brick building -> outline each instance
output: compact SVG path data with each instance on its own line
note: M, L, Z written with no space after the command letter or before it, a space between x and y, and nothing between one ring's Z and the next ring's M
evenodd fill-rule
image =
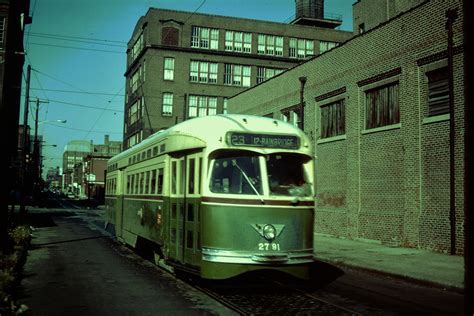
M354 4L356 34L362 24L363 32L338 47L287 71L276 77L235 96L229 100L229 112L263 115L290 121L300 113L300 103L304 104L304 131L313 138L316 158L317 199L315 232L348 238L374 240L388 245L421 248L441 252L464 253L464 238L464 100L463 21L462 2L454 0L410 1L393 0L381 1L388 5L400 4L398 12L377 18L378 22L372 22L370 12L361 13L361 9L375 0L360 0ZM457 10L457 16L453 24L453 86L452 94L449 88L450 68L448 64L448 39L446 11ZM450 159L450 122L454 122L453 137L454 160ZM450 114L450 95L454 103L454 118ZM304 86L300 80L303 76L306 80ZM450 179L454 179L454 186L450 186ZM449 171L453 161L453 173Z
M321 53L332 48L351 37L353 33L334 29L342 23L340 19L327 19L323 14L323 0L296 0L297 14L293 22L289 24L179 11L175 11L151 8L146 15L140 18L129 42L127 53L125 117L124 132L124 149L131 147L154 132L166 128L189 118L226 112L226 103L228 98L277 74L300 63L310 57Z

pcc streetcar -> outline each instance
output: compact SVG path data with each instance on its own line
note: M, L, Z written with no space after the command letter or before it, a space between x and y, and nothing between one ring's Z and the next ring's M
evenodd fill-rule
M109 159L106 181L106 207L107 221L114 225L117 239L134 247L142 240L154 245L160 263L176 269L185 269L207 279L225 279L250 271L265 269L279 270L304 279L308 278L310 265L313 261L314 170L310 140L301 130L285 122L263 117L236 115L217 115L190 119L166 130L157 132L135 146Z

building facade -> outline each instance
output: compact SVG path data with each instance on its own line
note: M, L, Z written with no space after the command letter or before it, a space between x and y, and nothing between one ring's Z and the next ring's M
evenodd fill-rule
M229 112L262 115L288 120L288 113L299 112L302 102L304 106L304 130L313 139L316 159L316 209L315 232L353 239L374 240L387 245L410 247L460 254L464 253L464 127L464 49L462 1L452 0L432 0L428 1L415 1L402 12L386 21L373 26L340 46L261 84L235 96L229 100ZM452 35L447 30L447 12L458 12L452 24ZM299 78L307 78L303 89ZM447 48L452 39L452 50Z
M342 23L337 20L326 19L320 15L306 18L300 15L290 24L254 20L189 12L175 11L151 8L146 15L139 19L129 43L127 53L126 89L124 133L124 149L129 148L156 131L167 128L189 118L226 112L228 98L250 87L257 85L289 68L293 67L310 57L330 49L351 37L353 33L333 29ZM306 3L323 2L320 0L311 0Z

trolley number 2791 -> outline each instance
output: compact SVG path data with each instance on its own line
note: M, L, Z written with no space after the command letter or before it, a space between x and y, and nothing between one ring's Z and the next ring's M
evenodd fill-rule
M280 249L280 244L278 243L258 243L258 249L261 251L279 251Z

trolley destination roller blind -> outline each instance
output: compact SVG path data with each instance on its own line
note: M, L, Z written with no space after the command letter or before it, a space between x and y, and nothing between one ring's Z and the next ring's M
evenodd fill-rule
M255 133L233 132L229 132L227 136L227 141L229 145L236 146L243 146L260 147L271 148L294 149L298 149L300 146L300 141L298 136L292 135L265 134Z

